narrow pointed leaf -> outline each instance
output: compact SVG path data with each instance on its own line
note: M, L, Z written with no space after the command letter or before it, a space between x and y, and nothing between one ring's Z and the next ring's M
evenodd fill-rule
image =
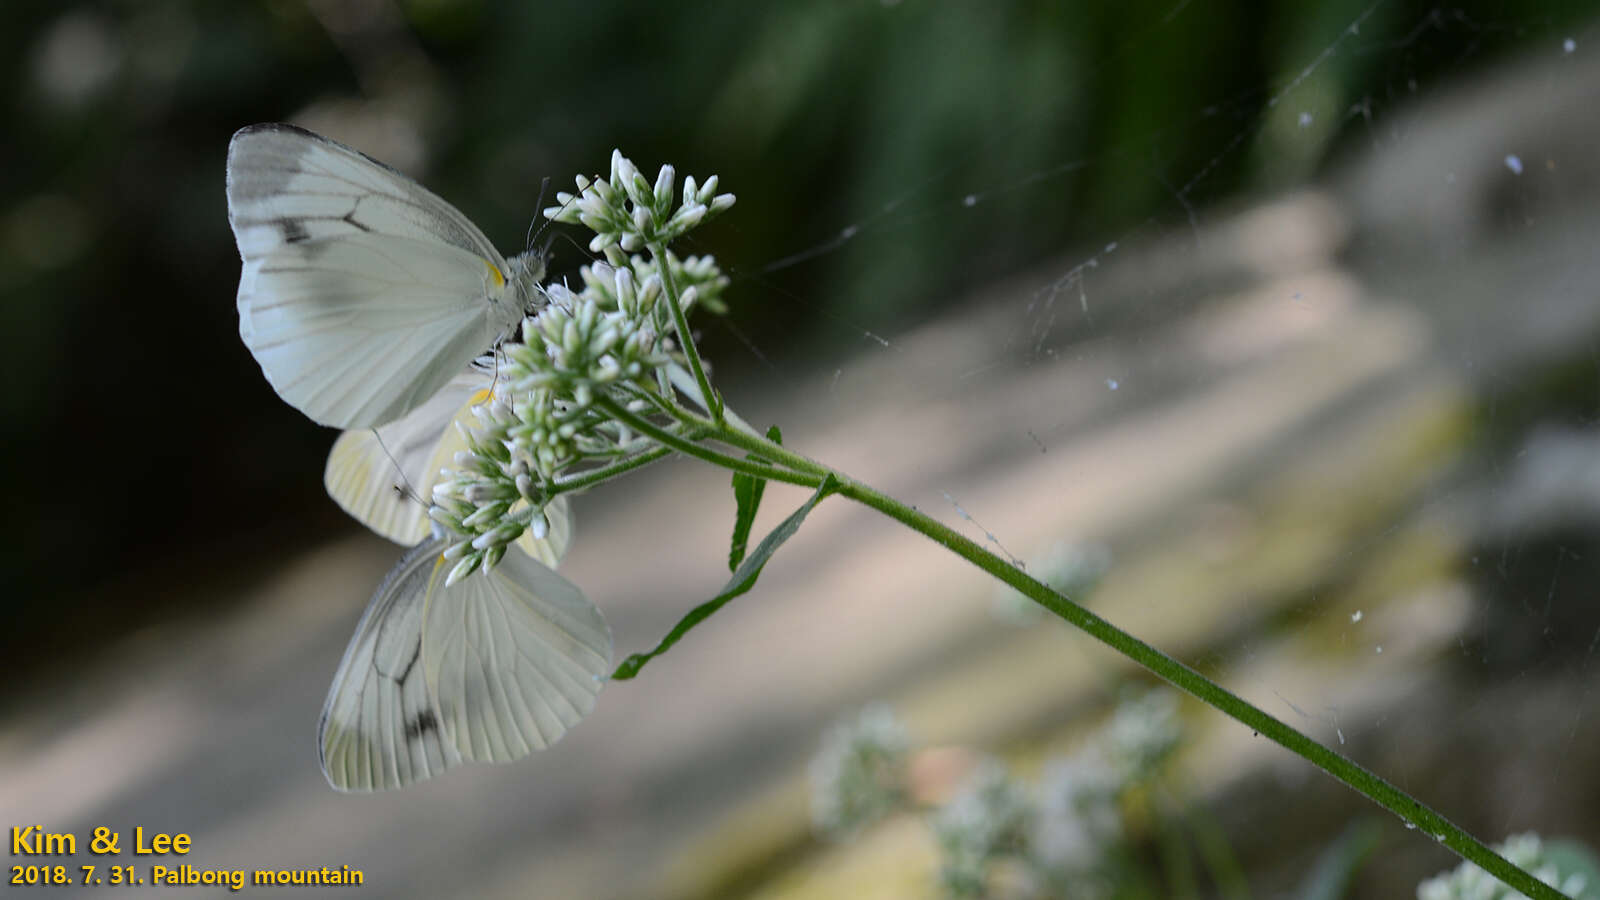
M632 679L648 661L664 653L682 638L685 633L716 612L733 599L749 591L754 585L764 566L779 546L795 534L807 515L827 496L837 490L837 481L830 475L810 498L768 534L740 564L721 592L710 600L696 607L683 617L653 649L645 653L633 654L621 663L612 675L613 680Z
M766 480L755 476L736 472L731 478L736 501L736 519L731 541L729 557L729 569L734 572L746 554L749 537L764 491ZM781 445L781 431L775 424L767 431L767 438ZM750 459L759 459L752 454Z

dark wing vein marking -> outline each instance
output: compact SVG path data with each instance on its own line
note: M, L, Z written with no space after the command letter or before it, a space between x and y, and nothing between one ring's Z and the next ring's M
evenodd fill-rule
M439 728L439 720L432 709L424 709L414 717L406 722L403 727L404 734L408 741L415 740L430 732L437 732Z
M375 666L379 675L399 685L404 685L407 681L411 672L421 656L422 640L419 633L410 656L400 672L392 675L383 671Z
M289 189L286 183L276 193L264 197L241 192L235 197L240 203L269 201L272 196L354 196L358 205L361 199L380 197L420 213L408 223L417 228L422 221L434 220L446 225L448 233L434 233L444 242L476 254L498 265L499 255L490 241L464 214L406 174L347 145L299 127L280 123L242 128L233 139L234 145L254 135L294 135L338 161L343 154L376 170L376 174L387 177L404 192L399 193L367 178L371 173L355 169L362 181L339 172L301 150L281 145L260 151L266 156L238 166L239 172L278 173L290 176L302 175L347 186L357 193L351 195L325 190ZM349 224L366 232L372 229L351 218ZM234 150L230 147L230 167L234 164ZM230 197L235 186L230 177Z

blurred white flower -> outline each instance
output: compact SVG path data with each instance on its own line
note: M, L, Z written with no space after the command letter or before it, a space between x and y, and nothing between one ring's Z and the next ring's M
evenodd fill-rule
M941 853L940 880L947 893L957 897L983 896L990 864L1000 857L1024 853L1035 813L1033 800L1027 787L1012 776L999 760L985 759L955 797L933 817L932 825Z
M1182 738L1182 724L1178 714L1178 696L1173 690L1158 688L1123 700L1100 736L1106 755L1117 769L1125 784L1147 779L1165 760Z
M1547 856L1546 848L1537 834L1531 832L1510 837L1496 849L1508 861L1532 874L1540 881L1555 888L1575 900L1593 900L1600 897L1600 885L1589 884L1584 874L1576 872L1562 872L1556 862ZM1417 900L1526 900L1526 895L1507 886L1483 869L1469 862L1464 862L1451 871L1442 873L1419 884L1417 891Z
M1035 863L1053 873L1066 874L1093 868L1102 860L1105 850L1120 839L1123 833L1118 797L1125 786L1117 770L1106 762L1100 752L1092 748L1073 756L1058 760L1047 766L1040 783L1038 813L1032 833L1032 852Z
M818 830L836 838L848 837L894 809L906 796L910 739L905 729L887 705L875 704L866 708L855 718L834 725L824 737L821 747L809 766L813 822Z

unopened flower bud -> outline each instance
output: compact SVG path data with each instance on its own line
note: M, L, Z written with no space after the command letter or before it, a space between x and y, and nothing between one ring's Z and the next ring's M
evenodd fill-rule
M714 197L719 181L718 176L713 173L694 194L695 200L702 204L706 204Z
M659 209L666 209L670 206L673 196L673 188L675 180L675 169L670 165L663 165L660 169L653 187L654 206Z
M478 554L469 554L459 560L449 573L446 580L446 586L452 586L475 570L479 564L482 557Z

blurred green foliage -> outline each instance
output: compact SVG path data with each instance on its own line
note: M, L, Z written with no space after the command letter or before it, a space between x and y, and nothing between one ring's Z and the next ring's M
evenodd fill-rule
M1276 0L1270 3L1141 0L1125 3L744 2L658 3L484 0L109 0L105 2L9 2L0 11L5 123L0 172L0 322L11 344L0 360L0 405L14 496L3 544L14 644L48 654L57 633L124 629L167 599L176 572L221 572L347 526L322 495L318 474L331 437L276 399L236 336L237 255L224 217L223 162L229 134L250 122L291 119L348 141L422 178L508 248L524 239L546 176L563 188L575 172L601 170L615 145L646 166L670 160L684 173L718 173L741 204L693 250L715 252L735 277L732 316L706 325L708 351L726 372L762 364L791 372L864 347L864 332L887 333L1030 261L1177 222L1216 200L1301 182L1368 130L1346 127L1530 44L1549 43L1593 11L1590 3L1481 3L1445 8L1409 0ZM582 255L559 241L554 271L571 271Z

